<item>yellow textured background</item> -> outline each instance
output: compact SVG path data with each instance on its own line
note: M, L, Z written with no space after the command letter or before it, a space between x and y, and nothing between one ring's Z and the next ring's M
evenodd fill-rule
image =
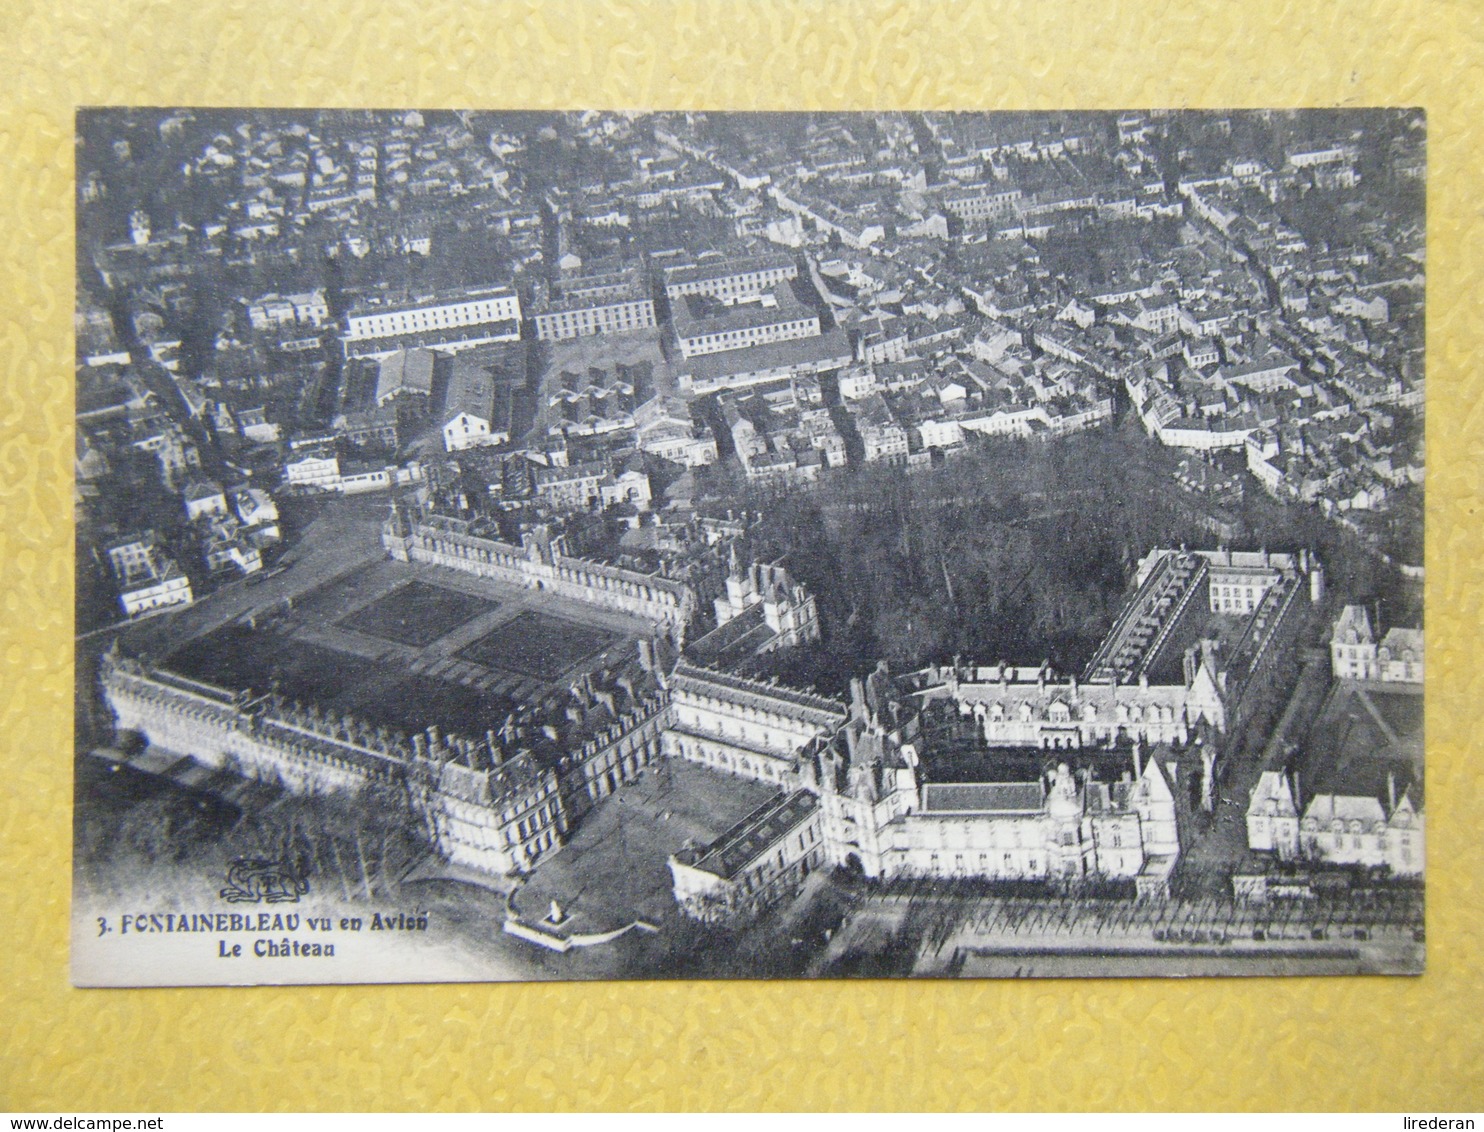
M1484 1108L1484 903L1478 715L1481 454L1481 190L1484 186L1484 6L1479 0L1207 3L752 3L217 0L0 0L0 760L0 1109L727 1108ZM1429 958L1423 978L991 983L659 984L82 991L68 987L70 739L73 110L79 104L793 108L1423 105L1429 114L1428 652Z

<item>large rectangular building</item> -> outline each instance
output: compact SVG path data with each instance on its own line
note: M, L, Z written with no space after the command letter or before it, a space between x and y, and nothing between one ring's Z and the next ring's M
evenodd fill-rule
M1157 892L1180 852L1175 798L1159 761L1151 757L1140 764L1136 777L1101 783L1084 770L1075 774L1065 762L1037 781L922 784L908 811L886 825L881 867L886 875L1009 880L1124 879L1138 878Z
M657 326L654 304L637 269L626 268L620 271L574 278L561 282L558 293L547 293L538 298L534 322L537 340L554 341L599 334L623 333Z
M668 681L672 708L671 725L664 738L664 752L750 779L785 786L795 782L801 750L817 739L831 735L845 720L845 711L836 701L805 692L745 678L681 661Z
M797 278L798 266L793 257L783 253L709 260L666 269L662 275L665 293L672 303L688 295L708 296L725 303L731 303L765 293L781 283Z
M453 351L489 342L514 341L520 337L521 304L515 292L505 287L479 287L442 295L432 295L400 302L368 303L353 310L347 317L342 343L347 357L379 357L410 347L433 347Z
M799 300L790 282L784 282L746 302L727 304L703 295L689 295L678 299L672 311L674 328L681 355L688 358L782 341L816 337L822 333L819 313Z
M1002 188L997 185L978 184L950 190L944 193L942 200L944 209L963 221L987 221L1013 217L1016 213L1016 206L1023 194L1019 188Z
M676 364L677 383L682 392L700 395L718 390L742 388L804 374L812 374L845 367L852 361L852 349L846 332L837 328L815 336L772 342L700 356Z
M675 898L689 916L705 921L718 920L760 909L788 895L825 861L825 848L819 826L819 807L817 797L806 789L777 794L706 846L683 849L669 859Z

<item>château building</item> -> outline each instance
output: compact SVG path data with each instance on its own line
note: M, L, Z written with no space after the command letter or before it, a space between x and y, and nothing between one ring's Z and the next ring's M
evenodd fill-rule
M945 698L980 726L985 742L994 746L1034 747L1051 750L1070 750L1125 745L1136 740L1148 744L1187 744L1202 723L1218 731L1225 730L1225 705L1209 649L1196 660L1188 678L1172 684L1152 683L1146 675L1127 685L1111 680L1089 682L1057 677L1047 664L1037 667L1000 665L966 668L945 665L911 675L925 703Z
M667 681L671 707L670 723L664 738L664 753L756 781L788 786L796 783L802 767L804 749L816 740L831 736L845 720L845 712L836 700L699 666L682 658Z
M528 533L519 547L490 536L475 522L431 513L420 514L396 503L383 526L383 544L391 558L441 566L527 588L545 590L588 605L643 618L681 640L697 606L697 595L689 583L567 556L562 541L543 529Z
M1421 630L1393 627L1379 641L1368 611L1362 605L1346 605L1336 620L1331 638L1331 658L1333 675L1338 679L1365 680L1395 683L1421 684L1423 680L1423 636Z
M669 859L675 902L691 917L704 921L721 921L766 907L793 893L811 872L828 863L818 823L819 800L808 790L797 790L770 798L706 846L683 848Z
M669 672L654 668L652 643L639 650L660 687L596 734L570 738L564 754L541 761L508 736L398 735L249 691L217 688L116 658L106 658L101 679L121 729L143 733L153 745L299 790L356 790L375 783L403 788L432 841L449 860L495 873L523 873L559 845L581 813L659 757L682 758L776 788L774 798L709 845L687 847L669 861L676 898L689 913L708 919L749 913L790 893L814 868L846 866L870 877L983 878L1073 885L1117 881L1149 896L1164 893L1197 795L1211 809L1219 745L1242 718L1244 699L1289 661L1302 611L1322 589L1322 571L1306 555L1241 558L1221 552L1155 551L1140 564L1132 596L1083 679L1056 677L1048 667L939 665L894 678L884 664L852 685L848 702L738 674L738 650L685 650ZM646 618L681 643L699 602L690 584L566 557L561 542L538 528L517 547L490 537L474 523L410 510L399 503L386 520L383 540L391 558L439 565ZM1249 832L1261 817L1273 850L1347 861L1420 867L1421 814L1408 791L1374 807L1327 795L1312 798L1300 817L1295 801L1266 778L1249 814ZM759 645L780 648L817 638L814 599L779 564L743 566L734 552L725 592L714 604L721 631L740 623ZM972 762L962 764L964 736L973 736Z
M1256 852L1269 853L1283 862L1304 862L1389 868L1396 876L1420 876L1425 858L1425 820L1410 788L1398 791L1395 774L1387 773L1384 792L1361 790L1316 793L1305 802L1299 797L1297 785L1282 771L1263 771L1246 811L1247 845Z
M229 769L246 777L276 782L292 792L355 791L378 786L408 790L414 808L432 831L436 846L452 861L497 873L524 870L560 842L567 820L553 772L540 768L528 752L508 752L496 742L441 735L436 727L412 736L397 735L273 696L219 687L122 658L105 656L101 674L103 690L119 729L144 735L152 747L189 757L212 769Z
M853 868L868 877L972 878L1081 884L1093 881L1131 881L1142 895L1163 894L1180 852L1180 806L1173 788L1174 763L1162 764L1163 747L1146 757L1135 743L1130 764L1116 781L1099 781L1090 766L1075 770L1063 760L1028 779L932 782L934 753L921 728L920 715L883 667L864 680L854 680L848 712L814 715L815 704L799 704L769 688L682 666L669 684L677 718L666 737L666 751L784 788L774 804L790 818L762 820L766 806L712 843L677 854L670 861L675 897L688 914L710 920L751 913L767 898L783 898L820 864Z
M525 873L562 843L574 820L658 758L667 703L663 693L643 695L598 731L577 743L553 766L543 762L506 727L475 737L444 733L436 726L410 735L250 689L228 689L106 653L99 669L103 692L120 731L138 733L153 747L194 760L207 767L277 784L294 793L357 792L383 787L407 798L412 818L438 852L451 862L496 875Z
M1307 555L1155 549L1139 563L1130 598L1081 679L1057 677L1048 666L934 666L893 680L883 667L853 685L848 712L829 711L830 701L801 703L782 690L682 662L671 681L673 719L665 752L791 790L799 786L817 795L822 861L858 868L865 876L971 877L1081 883L1096 880L1132 881L1141 896L1164 893L1181 850L1182 828L1195 786L1205 809L1213 808L1219 741L1244 722L1253 700L1290 663L1305 611L1323 597L1323 568ZM922 726L924 711L947 708L979 733L986 748L1047 752L1040 774L938 780L940 757ZM746 909L757 902L748 881L735 882L707 881L706 916L722 906ZM692 898L694 862L671 861L678 899ZM1199 753L1199 783L1181 781L1181 750ZM1127 760L1110 778L1106 767ZM719 617L731 595L717 600Z
M730 566L724 593L713 601L718 628L691 642L687 655L704 665L729 669L758 656L818 640L821 635L816 600L805 587L795 582L781 562L743 567L734 540L730 554Z

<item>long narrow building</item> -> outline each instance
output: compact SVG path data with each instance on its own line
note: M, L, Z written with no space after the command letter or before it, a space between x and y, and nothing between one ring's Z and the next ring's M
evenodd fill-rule
M699 601L693 588L685 582L567 556L562 552L560 541L533 532L520 547L487 535L475 523L447 516L413 514L397 504L383 527L383 544L391 558L436 565L530 589L539 589L599 608L643 618L681 641Z
M380 358L404 349L422 347L454 352L487 343L513 341L520 337L521 310L519 297L507 287L490 286L394 301L369 300L349 312L341 341L347 358L363 357Z
M732 303L754 297L770 291L777 285L798 277L798 265L795 258L783 252L759 255L706 260L664 269L662 280L665 293L672 303L688 295L707 296L722 302Z
M665 753L754 780L788 787L798 780L803 750L817 739L831 735L845 720L845 711L837 701L771 683L756 681L681 661L667 682L672 706L671 725L665 736Z

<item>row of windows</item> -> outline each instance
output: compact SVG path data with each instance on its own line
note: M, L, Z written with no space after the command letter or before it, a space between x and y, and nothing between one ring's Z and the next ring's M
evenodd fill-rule
M667 296L676 297L687 294L748 294L770 285L796 277L797 269L791 266L684 283L669 284L666 288Z
M685 337L681 340L688 343L724 341L748 337L755 337L771 333L802 329L817 325L817 319L807 319L786 323L775 323L762 326L745 328L738 330Z
M769 887L781 877L786 878L795 871L786 860L784 853L780 851L775 859L757 863L739 879L738 883L744 892L749 894ZM810 869L808 860L803 858L802 862L794 862L801 865L798 876L806 876Z
M555 842L555 835L549 832L524 845L526 857L532 859L551 847Z
M1005 853L1000 868L1006 872L1023 872L1035 874L1040 871L1038 857L1032 856L1026 860L1023 870L1017 868L1013 854ZM965 854L955 854L953 860L954 872L963 872L967 867ZM978 869L982 872L989 871L989 855L981 852L978 856ZM941 868L940 855L934 852L929 858L929 870L935 872Z
M142 597L137 593L127 595L124 603L129 614L146 611L163 606L187 603L192 600L188 579L170 580L154 591L147 591L150 596Z
M539 808L526 817L517 821L517 828L519 839L523 842L556 819L558 808L557 803L553 802Z
M455 306L361 316L351 319L351 331L353 335L364 333L368 337L411 330L442 327L453 327L494 320L519 318L518 300L513 299L486 301Z
M1118 722L1176 722L1180 714L1174 706L1161 704L1131 705L1120 702L1115 706L1114 719ZM1046 718L1053 722L1068 723L1072 718L1072 712L1066 703L1057 700L1047 708ZM989 723L1010 722L1005 705L996 700L983 718ZM1018 722L1027 723L1037 721L1035 709L1029 702L1021 702L1016 713ZM1095 704L1084 704L1081 717L1084 722L1096 722L1099 716Z
M1244 585L1226 585L1212 584L1212 592L1220 596L1233 597L1249 597L1266 592L1270 584L1258 583Z
M787 736L795 736L787 741L799 744L806 742L817 733L813 729L801 728L798 721L778 712L731 704L725 701L711 701L708 697L705 703L696 703L693 699L677 703L679 723L714 731L717 726L726 726L726 720L742 717L781 731ZM714 721L718 718L724 722L718 724Z
M975 848L1037 850L1044 842L1044 828L1039 819L1015 820L980 820L958 824L933 821L912 824L908 828L909 846L916 848Z
M550 326L588 324L588 323L609 321L617 317L653 317L653 303L647 301L614 306L582 308L571 311L545 313L536 317L538 324Z
M557 339L573 337L588 333L625 330L654 327L656 323L652 308L647 304L636 304L616 314L611 307L597 311L585 310L571 314L550 314L537 317L537 337L543 339Z
M1013 203L1008 200L979 200L951 202L947 205L949 210L962 218L977 218L1007 215L1013 211Z
M755 862L742 879L743 887L750 892L756 885L767 881L771 876L786 871L790 864L787 855L789 847L785 844L780 846L776 854L767 859ZM817 834L812 823L801 831L796 839L799 851L806 854L809 846L817 842Z
M681 757L731 773L756 780L781 781L782 771L765 758L742 756L723 751L712 751L708 745L681 739L676 742L676 748Z
M1326 834L1306 837L1305 842L1307 851L1316 852L1325 849ZM1408 838L1403 837L1399 843L1400 855L1403 860L1410 861L1412 857L1412 848ZM1331 848L1334 852L1346 850L1345 838L1341 835L1333 835ZM1353 836L1350 840L1349 848L1353 850L1362 850L1366 847L1361 836ZM1377 838L1374 848L1379 851L1385 851L1391 847L1385 835Z
M794 322L771 324L767 326L680 338L683 351L689 356L726 350L760 342L776 341L784 338L805 337L819 333L818 318Z

